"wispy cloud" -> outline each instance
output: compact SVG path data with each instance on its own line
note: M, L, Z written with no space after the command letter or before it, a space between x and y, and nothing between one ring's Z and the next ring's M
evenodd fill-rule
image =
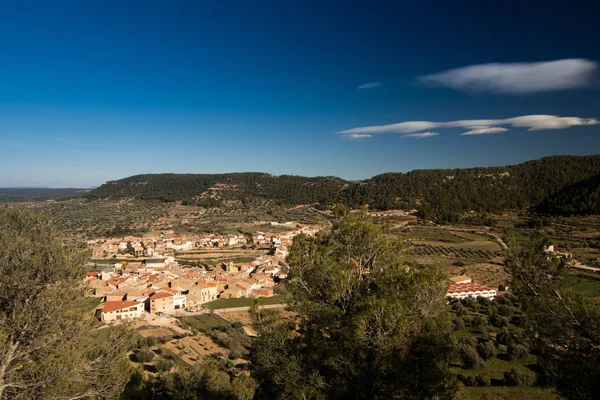
M597 62L585 59L563 59L554 61L523 63L496 63L473 65L449 70L438 73L417 78L417 83L436 86L444 86L458 90L474 92L486 92L510 94L521 94L582 88L593 86L599 66Z
M507 128L495 127L475 127L475 129L470 130L461 134L461 136L474 135L495 134L502 133L508 131L508 129Z
M437 136L440 134L436 132L424 132L422 133L416 133L403 135L403 137L408 138L415 138L419 139Z
M344 135L344 139L351 140L359 140L371 138L372 136L371 134L367 134L353 133L354 134Z
M358 89L368 89L377 87L383 84L381 83L383 82L367 82L369 83L365 83L359 86L358 85Z
M348 136L357 135L369 135L389 133L404 133L406 134L433 129L446 128L468 128L469 130L462 135L476 135L506 132L509 129L498 127L502 125L507 125L516 128L525 128L529 131L552 130L569 128L575 126L586 126L599 124L600 120L593 118L567 117L563 117L552 115L527 115L511 118L501 119L462 120L443 122L419 121L409 121L386 125L358 127L337 132L335 133Z

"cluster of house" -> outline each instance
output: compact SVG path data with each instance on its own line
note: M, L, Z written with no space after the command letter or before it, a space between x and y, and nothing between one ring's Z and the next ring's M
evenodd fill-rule
M262 256L251 262L235 266L231 263L224 263L213 271L207 271L201 268L181 266L174 262L173 258L147 259L142 262L116 263L109 267L96 271L87 272L86 277L91 296L104 298L105 302L100 312L100 319L107 322L117 320L143 318L144 313L159 314L166 314L182 309L190 311L197 310L205 303L221 298L262 297L269 297L274 295L273 289L277 281L285 279L289 270L288 265L282 260L275 257Z
M254 245L267 248L275 248L279 257L285 257L287 248L291 245L292 238L301 233L313 235L322 227L311 225L304 226L293 223L287 223L283 224L272 222L272 226L284 226L290 229L278 233L256 232L251 235L239 234L222 235L214 234L186 235L171 231L149 232L142 237L128 236L121 238L101 238L86 241L92 252L92 258L100 259L109 258L118 254L129 254L135 257L153 257L160 256L173 251L188 251L196 248L233 246L240 245Z
M570 268L571 268L586 272L596 273L600 272L600 268L598 267L593 267L586 265L575 259L571 253L564 251L558 251L553 244L544 247L544 253L548 258L548 259L552 258L565 260ZM600 257L598 260L598 265L600 266Z
M492 299L496 297L498 292L495 289L482 285L473 282L471 277L464 275L463 275L450 278L450 285L447 292L447 298L456 298L461 299L469 297L480 297Z

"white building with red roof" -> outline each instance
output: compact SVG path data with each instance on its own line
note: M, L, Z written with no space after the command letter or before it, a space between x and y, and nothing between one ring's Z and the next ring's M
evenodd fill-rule
M468 283L451 284L449 288L447 293L447 297L454 298L462 299L468 297L474 297L495 298L497 293L496 289L491 288L486 286L471 282Z
M144 304L136 301L107 301L104 306L101 313L101 320L104 322L108 322L118 320L141 318L144 311Z

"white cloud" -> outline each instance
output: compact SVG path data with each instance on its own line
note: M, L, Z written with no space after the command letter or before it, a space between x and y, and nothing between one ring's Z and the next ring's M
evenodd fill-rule
M417 78L417 83L439 86L445 86L458 90L476 92L486 92L512 94L520 94L549 91L583 88L592 86L599 67L598 63L585 59L563 59L554 61L525 63L493 63L467 66Z
M431 129L448 128L468 128L469 135L489 133L501 133L500 129L508 130L497 126L506 125L516 128L525 128L529 131L564 129L576 126L586 126L599 124L600 120L593 118L567 117L563 117L552 115L527 115L512 118L502 119L463 120L443 122L419 121L410 121L387 125L358 127L337 132L335 133L349 136L354 135L368 135L388 133L412 133ZM473 133L473 131L479 131L479 133Z
M502 133L508 131L508 129L499 127L488 127L482 126L484 127L474 127L475 129L470 130L461 134L461 136L474 135L493 134Z
M424 132L422 133L416 133L403 135L403 137L408 138L416 138L418 139L430 137L437 136L440 134L436 132Z
M359 86L358 85L358 89L368 89L377 87L383 84L381 83L383 82L367 82L369 83L365 83Z
M359 140L371 138L372 136L371 134L367 134L353 133L354 134L345 135L344 138L348 140Z

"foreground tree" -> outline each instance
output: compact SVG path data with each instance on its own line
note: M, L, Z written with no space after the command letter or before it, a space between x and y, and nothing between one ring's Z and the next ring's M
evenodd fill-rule
M513 275L512 289L522 302L526 318L530 342L538 355L541 382L553 385L568 399L585 399L600 398L600 387L597 383L600 379L600 305L572 291L566 279L567 267L564 261L548 257L543 252L545 242L537 236L529 247L513 252L506 261L507 269Z
M365 212L352 216L344 209L339 209L337 221L332 228L315 239L304 236L295 237L288 259L292 268L287 286L289 295L288 304L298 315L298 324L281 322L268 312L254 312L260 335L253 347L252 356L255 367L254 375L261 383L257 396L265 398L315 399L452 399L456 391L456 383L448 369L454 346L451 325L444 315L446 288L442 271L438 267L410 268L403 263L404 245L398 240L388 236L381 228L370 221Z
M123 352L131 345L131 336L125 327L95 330L93 317L76 310L83 295L83 265L86 255L79 250L63 245L47 219L19 209L0 210L0 399L55 399L116 398L128 380L128 362Z

